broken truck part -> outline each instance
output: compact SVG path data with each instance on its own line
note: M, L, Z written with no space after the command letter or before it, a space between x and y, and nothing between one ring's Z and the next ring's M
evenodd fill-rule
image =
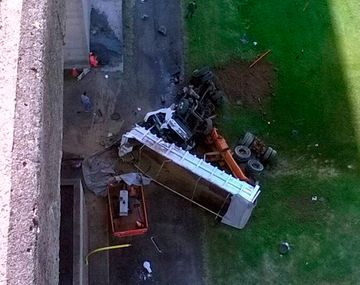
M256 200L260 193L260 189L259 185L252 185L235 177L216 167L176 145L165 141L161 138L151 132L151 129L146 129L140 126L135 126L131 131L123 135L119 151L119 156L122 157L133 150L132 143L132 139L143 144L142 148L146 147L167 160L160 166L160 171L166 161L169 161L197 177L192 198L194 197L197 185L200 180L205 181L221 190L227 198L231 197L231 201L228 210L224 216L222 222L237 228L243 228L248 220L254 207L256 204ZM242 206L231 206L239 203ZM218 209L218 216L222 209Z

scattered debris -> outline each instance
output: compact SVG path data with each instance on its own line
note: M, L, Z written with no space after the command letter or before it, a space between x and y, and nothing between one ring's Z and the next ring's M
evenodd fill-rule
M260 61L264 58L269 54L271 53L271 50L269 50L267 51L261 55L251 64L250 64L249 68L252 68L254 66Z
M143 263L143 267L144 267L150 275L152 272L151 265L149 261L144 261Z
M165 26L163 25L161 25L160 27L159 25L158 32L164 36L167 36L167 30Z
M89 258L92 254L104 251L112 250L116 249L120 249L130 247L133 245L129 244L121 244L119 245L110 246L99 248L98 248L92 251L86 255L85 260L85 264L88 265L88 260Z
M294 128L291 132L292 137L297 137L299 133L299 131L295 129Z
M121 119L121 115L119 113L115 112L112 114L111 113L110 119L116 121L120 120Z
M153 236L150 237L152 238L150 238L155 247L159 253L162 253L162 251L159 247Z
M160 100L161 98L161 103L163 106L166 102L164 94L163 96L162 94Z
M288 242L286 242L282 241L281 243L280 241L279 249L279 253L282 255L284 255L288 253L290 249L290 246Z
M248 44L249 42L249 40L245 32L242 37L240 39L241 43L244 44Z
M77 76L77 80L79 81L83 78L90 72L90 68L84 68L81 73Z

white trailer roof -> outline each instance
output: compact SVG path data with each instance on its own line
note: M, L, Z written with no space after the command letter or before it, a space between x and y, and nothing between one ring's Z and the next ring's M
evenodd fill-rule
M253 203L260 193L259 186L253 186L245 182L238 179L218 168L175 145L166 142L152 133L144 128L136 125L131 131L123 135L121 145L119 149L119 157L130 151L126 145L127 140L130 138L136 139L138 141L164 157L172 161L176 164L188 170L198 176L216 185L222 189L235 195L239 195L249 202Z

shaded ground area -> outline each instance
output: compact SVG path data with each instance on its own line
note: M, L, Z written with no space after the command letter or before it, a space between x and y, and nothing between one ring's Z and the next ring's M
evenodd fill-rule
M124 73L116 72L108 66L92 71L79 82L66 76L64 91L64 126L63 149L68 155L87 156L102 149L143 118L147 112L161 107L164 100L167 106L173 102L177 88L173 80L175 75L183 77L183 53L181 9L179 1L123 1L124 43L123 47ZM89 268L90 284L107 284L108 277L111 284L137 284L143 261L148 258L153 265L154 274L150 284L202 284L202 254L200 240L202 230L201 225L203 212L196 208L192 209L188 203L151 185L146 192L151 233L144 236L130 238L133 248L111 252L109 260L106 252L91 257ZM105 246L109 237L106 200L95 196L87 191L86 197L89 222L89 250ZM91 112L85 112L80 100L80 95L86 91L94 106ZM98 20L106 26L106 21L116 35L111 15L106 12L98 14ZM150 240L152 234L165 252L159 256ZM166 27L166 35L157 32L160 26ZM125 243L125 240L113 240L112 243ZM105 266L108 259L111 266ZM116 56L110 52L109 56ZM117 116L112 116L115 112Z
M261 108L266 102L267 97L272 94L275 77L273 65L265 61L260 62L251 68L249 68L250 62L234 61L227 65L216 70L216 74L219 80L219 85L232 102L238 105L251 106Z
M110 284L191 284L203 284L202 256L201 253L202 243L199 238L199 234L203 229L203 225L201 216L205 214L198 208L192 207L190 203L154 185L150 185L145 188L145 194L147 203L150 232L143 236L119 239L112 239L113 244L130 242L133 246L127 249L110 252ZM146 281L144 277L146 272L143 267L143 261L150 261L153 272L152 277ZM153 236L161 249L162 253L159 253L149 238Z
M61 186L61 214L60 233L59 268L59 284L61 285L72 284L73 280L73 198L74 200L73 193L74 189L70 186Z
M94 52L98 57L102 66L108 70L118 71L122 71L123 67L123 38L122 15L122 1L114 0L95 0L91 1L90 30L90 51Z

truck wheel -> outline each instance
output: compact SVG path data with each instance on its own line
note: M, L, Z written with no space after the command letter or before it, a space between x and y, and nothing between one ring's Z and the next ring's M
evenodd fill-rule
M247 161L246 169L250 175L257 175L261 173L264 169L264 168L263 164L259 161L255 159L251 159Z
M190 106L190 104L189 100L185 99L182 99L179 103L176 110L178 114L178 115L182 116L186 114Z
M235 159L240 163L245 162L249 160L251 156L251 150L247 147L243 145L239 145L235 147L234 152Z
M270 147L268 147L265 152L262 156L262 160L265 162L269 162L273 161L277 154L277 152L273 149Z
M253 142L254 142L255 138L255 136L249 132L246 132L241 142L241 144L245 146L250 147Z

